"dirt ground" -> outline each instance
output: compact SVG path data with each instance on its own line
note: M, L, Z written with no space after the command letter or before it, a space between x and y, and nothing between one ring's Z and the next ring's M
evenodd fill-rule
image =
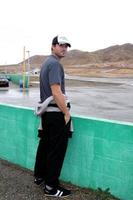
M4 160L0 160L0 200L55 200L55 198L47 197L44 196L43 191L43 187L36 186L33 182L33 171L23 168L17 165L12 164ZM73 200L115 200L115 198L111 197L106 197L106 195L104 194L99 194L95 191L90 189L84 189L65 183L60 183L67 188L72 190L72 195L64 199Z

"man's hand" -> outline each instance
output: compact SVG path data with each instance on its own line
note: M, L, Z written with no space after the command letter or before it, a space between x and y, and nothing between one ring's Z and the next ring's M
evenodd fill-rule
M52 84L54 85L51 85L52 94L56 103L64 115L65 123L67 124L69 122L70 118L70 113L68 109L66 104L66 100L64 95L61 90L60 85L56 84Z
M69 110L66 114L64 114L65 123L66 125L69 121L71 116L70 115Z

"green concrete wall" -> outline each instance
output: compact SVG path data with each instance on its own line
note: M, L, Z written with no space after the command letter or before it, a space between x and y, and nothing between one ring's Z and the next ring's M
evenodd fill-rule
M68 182L68 181L76 185L83 187L90 187L95 189L99 187L103 189L110 188L111 193L123 200L133 200L133 128L133 124L129 123L121 123L116 121L102 120L94 118L90 118L79 116L73 116L74 131L73 138L69 140L69 144L61 175L61 179ZM33 170L37 145L38 144L37 131L39 120L34 114L33 109L19 107L15 107L8 105L0 105L0 158L7 160L11 162L27 168Z

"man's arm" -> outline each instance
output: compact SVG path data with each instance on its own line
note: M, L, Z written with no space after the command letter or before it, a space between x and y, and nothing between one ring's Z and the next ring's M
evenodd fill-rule
M64 114L64 116L66 124L67 124L67 123L70 119L70 113L68 108L67 108L65 96L63 94L61 90L60 85L56 84L52 84L54 85L51 85L52 94L54 99L56 103L60 109Z

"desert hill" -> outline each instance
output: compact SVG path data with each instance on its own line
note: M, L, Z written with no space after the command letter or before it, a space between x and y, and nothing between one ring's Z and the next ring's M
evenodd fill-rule
M101 50L96 51L95 53L101 57L101 59L99 59L103 62L112 62L127 61L133 61L133 45L129 43L122 45L117 45Z
M103 49L92 52L85 52L77 50L73 50L69 52L67 58L63 58L66 64L68 59L68 63L71 64L74 62L74 64L78 64L97 63L111 62L128 61L133 61L133 44L128 44L130 43L122 45L117 45L113 46Z
M65 68L65 72L70 75L90 76L101 77L133 77L133 44L127 43L126 44L120 45L111 46L107 48L98 50L93 52L86 52L78 50L70 50L65 58L63 58L61 62L63 63ZM47 57L47 55L37 55L30 57L29 62L30 60L30 65L32 70L36 68L40 68L40 67L42 63ZM12 72L16 70L16 72L22 71L22 66L23 62L14 65L8 66L0 66L0 71L2 71L4 67L6 67L8 72ZM26 60L26 63L28 63L28 60Z
M133 77L133 44L128 43L126 44L113 46L103 49L92 52L85 52L77 50L73 50L69 52L68 53L67 57L65 57L62 61L65 67L66 73L74 75L88 76L95 77Z

